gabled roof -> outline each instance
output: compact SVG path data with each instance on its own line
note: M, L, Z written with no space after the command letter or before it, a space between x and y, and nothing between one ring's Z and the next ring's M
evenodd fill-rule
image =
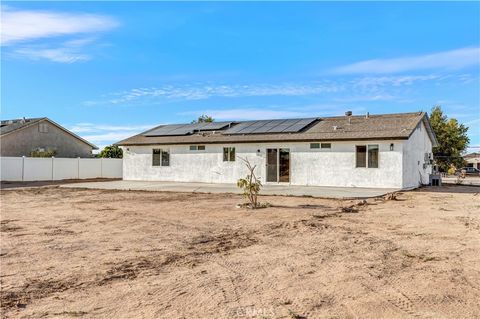
M98 147L63 127L62 126L46 117L41 118L28 118L8 120L0 120L0 136L4 136L13 132L24 129L26 128L44 121L46 121L74 137L75 138L88 145L94 149L98 149Z
M379 140L408 139L420 122L424 123L433 145L437 145L435 134L431 128L427 114L423 112L353 116L321 117L316 118L307 125L295 132L263 133L229 134L229 131L234 131L236 125L243 125L253 121L233 122L225 129L208 132L204 131L190 134L170 136L163 135L155 136L149 136L144 132L116 143L118 145L126 146L131 145L172 144L247 143L263 142L324 141L359 140ZM307 123L310 119L295 119ZM266 120L272 122L276 120Z
M470 153L463 156L464 159L475 158L480 157L480 153L476 152L472 152L474 153Z
M0 135L3 135L15 130L30 126L44 119L45 118L29 118L27 119L26 118L22 119L6 120L1 120L0 125Z

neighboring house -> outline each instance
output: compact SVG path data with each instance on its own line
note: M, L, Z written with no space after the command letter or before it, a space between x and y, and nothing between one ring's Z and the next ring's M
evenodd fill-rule
M432 147L438 144L425 112L394 114L353 116L347 111L346 116L304 119L221 122L175 125L162 125L117 143L124 149L124 180L137 180L222 183L233 183L247 174L243 159L248 159L254 166L263 183L282 183L294 185L309 185L351 187L412 188L428 183L432 168Z
M97 147L51 120L47 118L32 118L24 119L6 120L2 120L0 126L0 156L31 156L32 152L45 152L54 151L55 157L92 157L92 149L98 149Z
M464 156L463 157L464 159L467 163L466 167L474 167L478 169L480 169L480 153L471 153Z

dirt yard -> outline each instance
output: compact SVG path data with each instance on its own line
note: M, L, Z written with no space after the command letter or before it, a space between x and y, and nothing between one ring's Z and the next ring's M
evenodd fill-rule
M1 310L5 318L81 317L90 318L480 318L480 187L453 186L402 193L397 200L369 200L367 204L354 207L353 212L342 212L341 208L356 202L292 197L262 197L260 201L272 203L273 207L252 211L235 208L242 200L240 196L226 195L63 189L51 186L38 188L2 190L1 195Z

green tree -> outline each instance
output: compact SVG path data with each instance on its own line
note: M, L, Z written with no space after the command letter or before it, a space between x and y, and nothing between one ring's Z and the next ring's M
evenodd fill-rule
M199 116L197 120L194 120L190 123L208 123L216 121L210 116L204 114L200 116Z
M119 147L116 145L109 145L111 146L107 146L99 153L99 157L106 158L123 158L123 150Z
M446 172L451 164L452 164L458 168L464 166L464 161L461 156L468 146L469 140L467 134L468 128L464 124L460 124L455 118L448 118L443 112L440 106L436 106L431 109L430 121L434 132L435 132L439 145L433 148L433 153L441 171Z

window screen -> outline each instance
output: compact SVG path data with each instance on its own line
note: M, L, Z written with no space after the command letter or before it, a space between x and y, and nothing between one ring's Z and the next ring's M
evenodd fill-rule
M316 149L320 148L320 144L318 143L310 143L310 148L312 149Z
M189 149L192 151L201 150L205 150L205 145L190 145Z
M324 149L331 149L331 143L321 143L321 148Z
M152 160L152 166L160 166L161 149L153 149Z
M223 161L231 161L231 162L235 161L235 148L233 147L224 147L223 150Z
M356 148L356 167L366 167L366 159L367 155L366 150L366 146L364 145L357 145Z
M153 149L152 156L152 166L169 166L170 159L170 155L168 150L160 149Z
M378 168L378 164L379 146L377 145L368 145L368 167L371 168Z
M169 166L170 158L170 156L169 151L165 150L162 150L161 153L161 166Z

